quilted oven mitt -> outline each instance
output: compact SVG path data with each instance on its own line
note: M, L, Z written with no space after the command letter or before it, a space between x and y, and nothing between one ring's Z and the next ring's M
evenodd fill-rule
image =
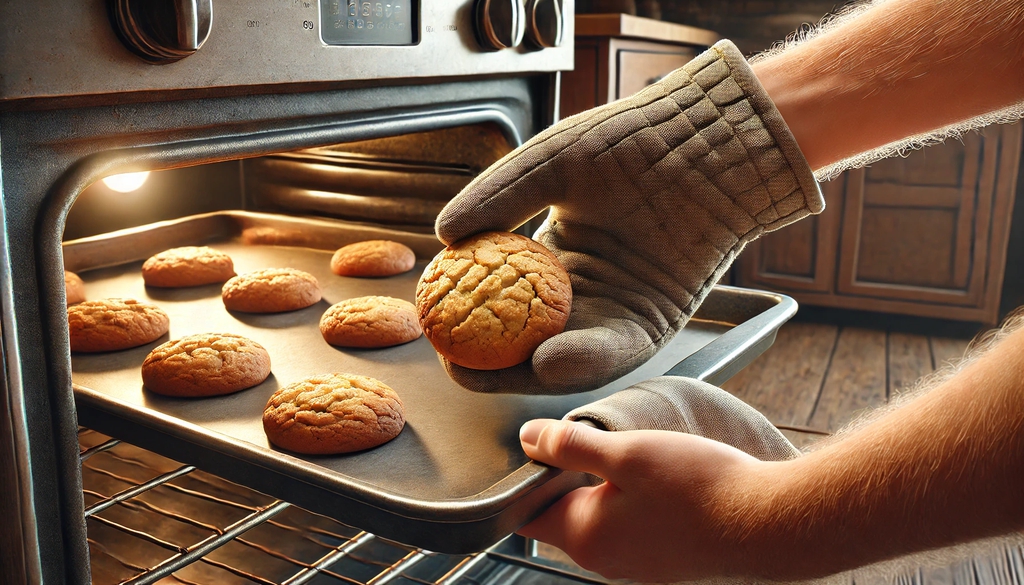
M562 120L486 169L443 209L435 224L439 239L448 244L486 230L512 230L550 206L549 217L534 237L555 253L570 274L574 303L565 331L545 341L525 364L504 370L476 371L445 363L451 377L466 388L483 392L570 393L594 389L638 367L668 342L684 325L748 241L825 208L813 174L784 121L735 45L723 40L691 62L633 96Z
M611 431L640 430L664 430L698 435L733 446L763 461L774 461L791 459L801 454L760 412L724 390L707 383L690 378L666 376L645 381L598 401L573 410L563 417L567 420L590 422L600 429Z

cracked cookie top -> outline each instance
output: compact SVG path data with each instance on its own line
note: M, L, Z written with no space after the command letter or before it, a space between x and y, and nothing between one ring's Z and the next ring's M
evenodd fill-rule
M222 283L235 276L232 259L225 253L206 246L188 246L165 250L146 260L142 267L142 275L146 286L174 288L197 286L215 283Z
M269 399L263 415L264 430L272 443L287 450L308 454L333 454L363 450L389 441L400 433L405 424L403 404L395 391L375 378L345 373L332 373L310 377L277 390Z
M417 286L416 303L419 319L425 335L440 354L455 364L472 369L491 370L509 367L526 361L543 341L563 330L571 309L572 292L568 274L554 255L540 243L520 235L503 232L487 232L456 242L438 254L425 270Z
M321 289L315 276L300 270L288 268L271 268L256 271L234 277L226 282L222 289L222 299L227 310L256 313L273 313L291 311L308 307L320 301L321 297Z
M189 336L162 344L151 351L142 364L142 378L146 388L160 394L183 397L197 397L227 394L260 384L269 376L271 369L270 356L266 349L258 343L240 335L228 333L204 333Z
M169 331L169 316L158 307L132 299L109 298L98 300L81 302L67 308L69 325L70 347L73 352L102 352L126 349L150 343Z
M323 314L319 326L324 339L330 344L336 346L370 348L388 347L409 342L419 338L422 332L417 317L416 310L413 304L405 300L384 296L367 296L344 300L332 306Z

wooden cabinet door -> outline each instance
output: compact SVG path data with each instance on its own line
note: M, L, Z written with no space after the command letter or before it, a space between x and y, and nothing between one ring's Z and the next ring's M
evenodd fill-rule
M1015 152L1019 152L1020 128L1018 124L965 135L962 142L954 141L912 153L908 157L888 159L848 173L837 289L840 294L906 302L942 304L982 310L973 314L980 320L994 320L1003 273L1013 192L1003 175L1016 174ZM982 313L994 315L983 319Z
M1022 124L998 126L910 154L907 158L886 159L864 168L846 172L839 178L821 185L828 206L820 216L805 219L752 242L737 260L736 281L738 285L767 288L789 293L804 304L994 323L997 319L1004 274L1011 217L1021 151Z
M738 259L736 272L737 284L791 292L799 291L825 293L831 292L835 278L839 231L843 205L843 177L821 185L826 201L826 208L820 215L808 217L781 229L764 235L747 246Z
M596 39L589 38L585 39L577 39L574 54L575 65L573 70L562 72L560 100L560 117L565 118L603 104L606 100L608 79L607 54L607 42L601 42Z

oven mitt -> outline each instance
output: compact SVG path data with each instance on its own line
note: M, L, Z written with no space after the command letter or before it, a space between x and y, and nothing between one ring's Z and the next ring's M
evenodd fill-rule
M699 435L737 448L763 461L787 460L798 456L800 452L758 411L733 395L713 385L691 378L664 376L645 381L600 400L569 412L564 418L573 421L589 421L598 428L609 431L640 430L664 430Z
M825 208L813 174L784 121L735 45L723 40L691 62L633 96L566 119L544 131L484 171L444 208L436 222L437 235L446 245L482 231L514 229L550 206L549 217L534 237L555 253L570 274L574 304L565 331L544 342L525 365L487 373L445 363L451 378L469 389L486 392L569 393L596 388L638 367L668 342L684 325L748 241Z

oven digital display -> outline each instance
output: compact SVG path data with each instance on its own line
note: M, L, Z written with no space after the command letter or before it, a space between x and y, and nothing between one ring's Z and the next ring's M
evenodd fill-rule
M417 0L392 0L374 1L352 0L320 0L321 18L321 37L327 45L410 45L416 43L416 15Z

